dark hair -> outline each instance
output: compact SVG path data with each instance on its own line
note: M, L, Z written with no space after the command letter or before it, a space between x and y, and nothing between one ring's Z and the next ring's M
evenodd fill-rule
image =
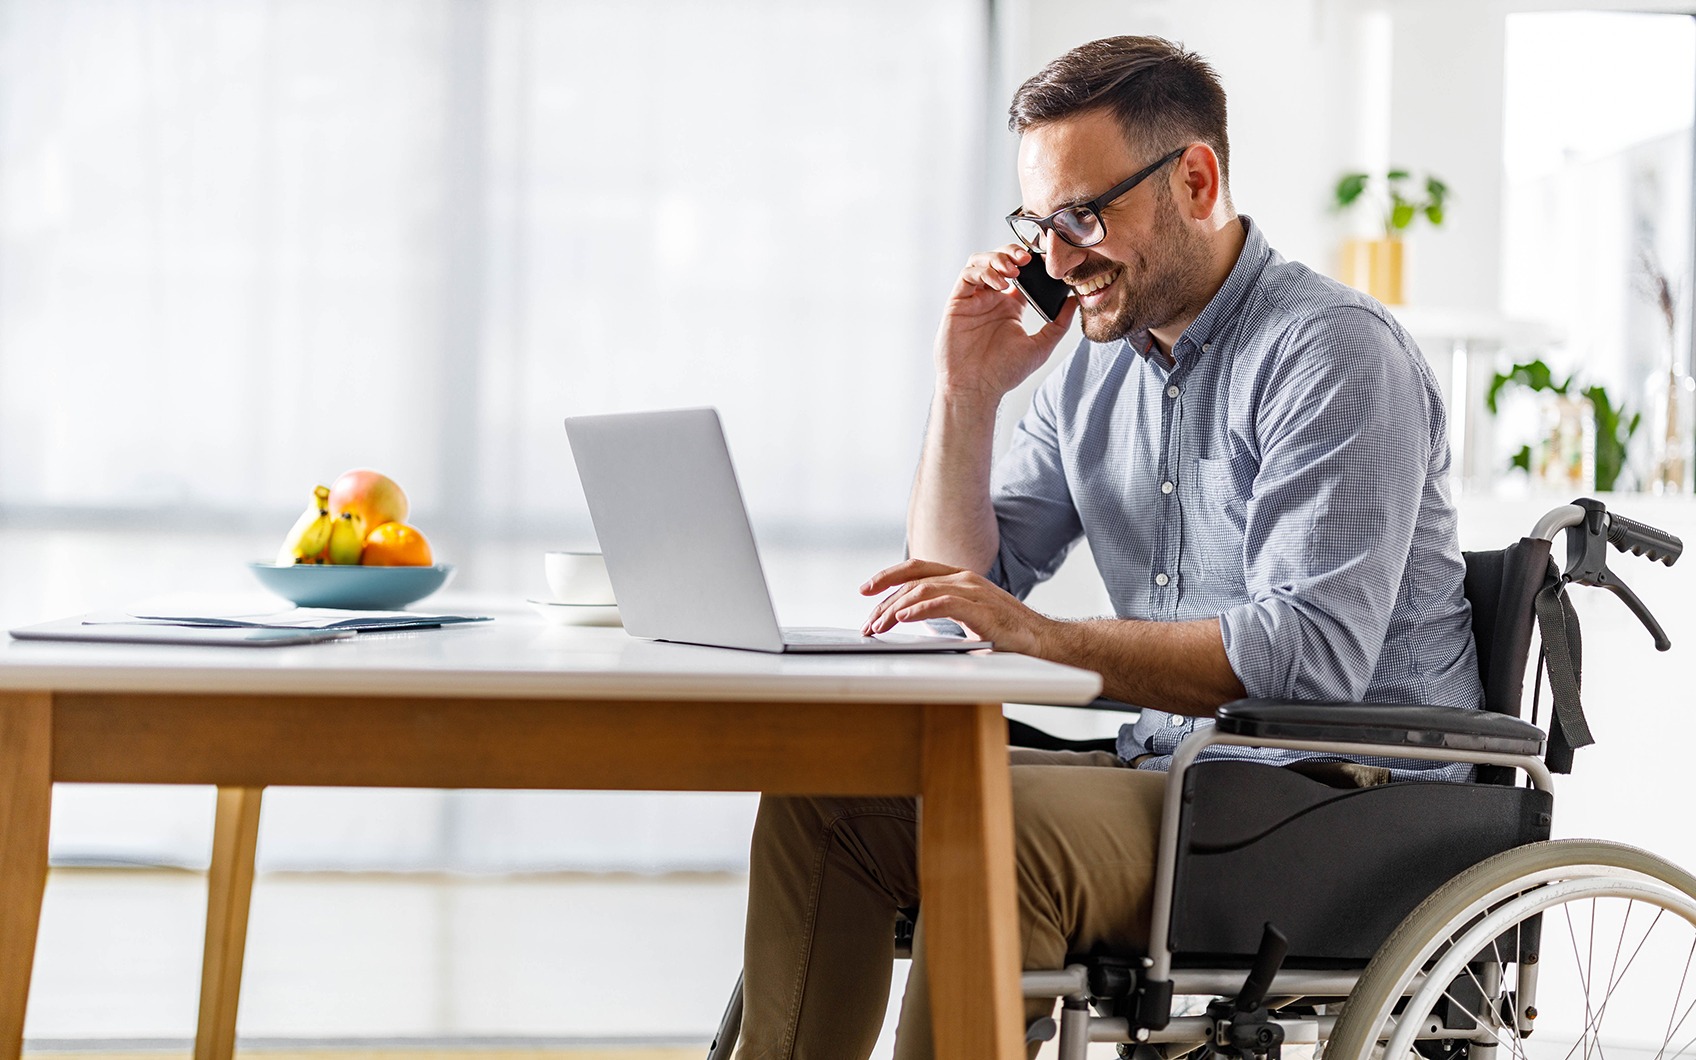
M1017 89L1009 109L1009 130L1021 134L1030 128L1105 107L1118 120L1129 143L1152 156L1197 140L1209 144L1218 158L1222 182L1228 187L1229 154L1225 94L1213 69L1202 57L1160 37L1120 36L1085 43L1054 60Z

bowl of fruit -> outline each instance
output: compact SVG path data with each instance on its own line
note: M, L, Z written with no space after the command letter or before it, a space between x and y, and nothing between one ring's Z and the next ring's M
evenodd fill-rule
M426 597L446 584L453 572L452 565L436 564L428 541L418 529L405 522L410 510L406 495L395 481L374 471L359 469L343 473L331 487L315 486L310 504L291 529L274 563L254 563L249 566L266 589L300 606L363 610L397 610Z

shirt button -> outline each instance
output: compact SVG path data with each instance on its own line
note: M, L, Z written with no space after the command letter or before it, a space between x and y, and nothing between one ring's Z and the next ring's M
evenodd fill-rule
M1202 350L1205 352L1211 352L1212 347L1212 343L1204 343L1202 346Z
M1170 580L1167 574L1163 573L1160 573L1155 576L1155 583L1160 586L1166 586Z
M1181 715L1173 714L1169 716L1168 723L1169 727L1182 727L1185 723L1185 718Z
M1170 481L1166 481L1161 484L1160 490L1164 494L1171 494L1174 489L1174 484Z
M1167 396L1170 398L1177 398L1180 392L1179 388L1174 384L1167 389Z

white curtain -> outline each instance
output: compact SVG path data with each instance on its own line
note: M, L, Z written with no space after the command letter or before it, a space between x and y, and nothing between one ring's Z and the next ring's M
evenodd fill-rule
M16 511L191 509L236 515L292 513L318 483L355 464L388 470L436 523L483 535L548 529L583 516L559 420L570 413L689 404L721 407L758 522L828 530L899 523L930 378L928 347L940 301L987 213L980 191L987 28L977 0L858 0L834 2L639 0L14 0L0 5L0 504Z
M560 420L571 413L711 403L721 408L757 527L813 543L876 539L894 555L929 389L935 317L959 264L1010 205L985 197L987 16L980 0L0 0L0 527L27 525L36 557L5 586L12 616L94 595L89 570L126 597L240 579L254 539L279 538L313 486L352 466L377 466L406 485L421 524L460 566L460 588L510 590L518 567L539 579L538 538L556 542L588 528ZM282 792L268 798L264 861L273 866L722 867L746 856L747 798ZM57 801L54 858L205 863L209 796L205 791L65 788ZM853 564L849 590L883 558Z

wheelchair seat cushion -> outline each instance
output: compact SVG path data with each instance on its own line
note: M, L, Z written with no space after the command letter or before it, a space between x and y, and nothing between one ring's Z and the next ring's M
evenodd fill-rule
M1417 705L1300 702L1246 699L1223 705L1215 714L1218 731L1258 739L1293 739L1366 744L1389 747L1408 746L1535 756L1542 752L1545 736L1539 728L1518 718L1487 711Z

